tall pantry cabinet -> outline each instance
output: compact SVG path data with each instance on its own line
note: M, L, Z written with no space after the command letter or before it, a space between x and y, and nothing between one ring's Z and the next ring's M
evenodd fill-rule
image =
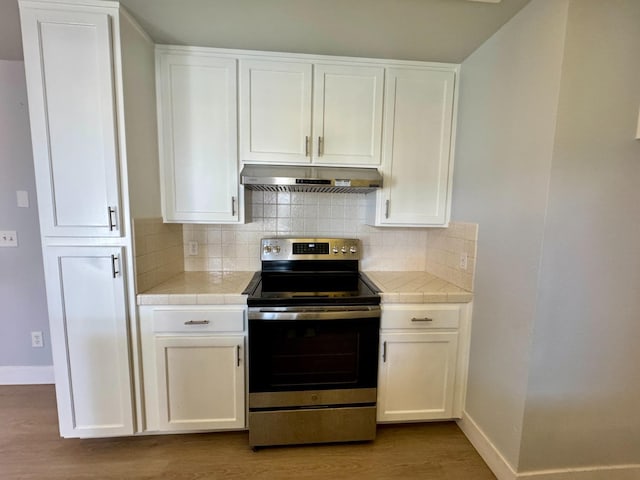
M157 183L157 138L155 122L154 44L117 3L69 0L61 2L19 0L32 139L44 262L60 430L63 437L117 436L131 434L137 430L139 386L135 349L138 340L135 325L135 297L132 217L156 215L153 205L160 205Z

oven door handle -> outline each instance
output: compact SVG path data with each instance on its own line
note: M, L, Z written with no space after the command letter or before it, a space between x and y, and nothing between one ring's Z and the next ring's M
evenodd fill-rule
M380 318L380 310L379 306L368 306L366 307L356 307L339 309L319 308L300 308L283 310L281 309L259 308L250 308L248 314L249 320L332 320L355 319Z

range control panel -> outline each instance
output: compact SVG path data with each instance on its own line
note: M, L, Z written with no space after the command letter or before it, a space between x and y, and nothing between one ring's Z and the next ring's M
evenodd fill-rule
M261 261L280 260L360 260L360 241L356 239L332 238L263 238L261 241Z

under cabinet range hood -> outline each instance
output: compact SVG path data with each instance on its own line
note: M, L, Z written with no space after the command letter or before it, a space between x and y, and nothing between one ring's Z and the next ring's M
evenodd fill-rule
M317 167L295 166L245 165L240 174L240 183L250 190L269 191L312 192L343 193L368 193L382 187L382 175L374 168Z

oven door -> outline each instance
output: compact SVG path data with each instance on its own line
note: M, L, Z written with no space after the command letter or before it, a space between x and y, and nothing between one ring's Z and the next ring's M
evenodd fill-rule
M290 309L249 309L249 394L269 392L290 392L335 390L376 389L377 375L380 314L379 307L364 306L360 307L314 307Z

